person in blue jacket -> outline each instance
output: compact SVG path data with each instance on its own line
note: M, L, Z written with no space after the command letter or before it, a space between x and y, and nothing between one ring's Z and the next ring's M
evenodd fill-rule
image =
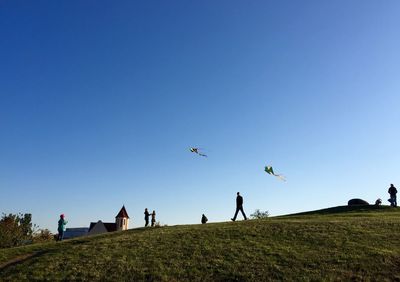
M57 241L62 241L64 236L65 229L65 225L68 223L65 219L65 217L63 213L62 215L61 213L60 218L58 222L58 234Z

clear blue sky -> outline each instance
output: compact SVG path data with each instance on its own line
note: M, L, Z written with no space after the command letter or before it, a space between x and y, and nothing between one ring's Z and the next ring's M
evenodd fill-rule
M31 212L35 223L55 231L59 213L65 213L71 227L88 226L91 221L103 220L110 223L124 203L132 220L130 227L143 226L143 208L157 211L157 219L164 224L198 223L203 212L212 221L227 221L234 215L236 191L244 195L245 211L249 214L258 208L276 215L346 204L350 198L357 197L373 202L379 197L386 202L389 183L400 186L399 128L400 124L400 1L378 1L231 1L0 1L0 213ZM289 180L285 183L265 174L262 167L270 163ZM191 154L188 149L192 145L207 149L208 159Z

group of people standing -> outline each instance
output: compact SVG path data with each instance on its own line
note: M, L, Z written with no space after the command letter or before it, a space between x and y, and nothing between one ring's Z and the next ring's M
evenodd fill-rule
M147 208L146 207L144 213L145 217L144 218L145 222L145 226L146 228L149 224L149 219L151 215L151 226L154 227L156 220L155 218L156 216L155 210L153 210L153 212L151 214L149 213Z

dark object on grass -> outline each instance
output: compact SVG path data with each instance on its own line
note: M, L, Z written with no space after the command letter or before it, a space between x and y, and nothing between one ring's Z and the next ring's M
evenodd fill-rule
M366 201L361 199L359 199L355 198L357 199L352 199L348 201L348 206L364 205L368 205L370 204Z
M375 206L380 206L382 203L382 201L379 197L375 202Z
M202 213L201 223L204 224L208 221L207 217L203 214Z

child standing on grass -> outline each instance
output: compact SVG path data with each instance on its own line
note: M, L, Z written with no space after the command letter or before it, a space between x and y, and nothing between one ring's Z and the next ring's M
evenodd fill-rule
M58 234L57 241L62 241L63 239L65 229L65 225L68 223L65 219L65 217L63 213L62 215L61 213L60 218L58 222Z
M154 210L153 211L151 215L151 226L154 227L156 219L155 218L156 214Z

